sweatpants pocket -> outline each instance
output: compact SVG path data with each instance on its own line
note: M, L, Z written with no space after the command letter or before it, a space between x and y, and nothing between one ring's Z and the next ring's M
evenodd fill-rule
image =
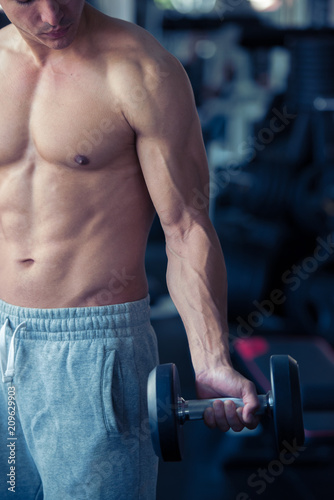
M107 432L119 434L122 430L124 406L124 395L122 374L117 352L116 350L109 350L105 348L104 352L101 377L101 384L102 406L104 422Z

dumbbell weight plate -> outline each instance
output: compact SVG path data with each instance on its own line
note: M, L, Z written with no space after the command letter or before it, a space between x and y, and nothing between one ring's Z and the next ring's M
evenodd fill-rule
M181 393L180 383L177 369L174 364L165 364L156 366L149 376L147 388L149 420L153 447L156 455L165 461L181 461L183 458L183 427L179 422L175 415L178 407L178 399Z
M270 365L271 387L273 403L273 418L275 431L276 445L279 452L287 449L287 442L289 447L303 446L304 442L304 428L298 364L294 359L286 355L275 355L270 357Z

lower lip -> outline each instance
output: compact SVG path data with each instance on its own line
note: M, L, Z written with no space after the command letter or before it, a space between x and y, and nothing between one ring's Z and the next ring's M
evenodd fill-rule
M48 33L44 34L46 36L53 39L58 39L64 37L66 35L70 28L70 26L66 28L66 29L55 32Z

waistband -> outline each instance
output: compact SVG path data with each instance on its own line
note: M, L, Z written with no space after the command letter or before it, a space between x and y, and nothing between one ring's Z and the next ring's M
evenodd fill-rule
M24 328L21 332L17 332L19 337L26 336L24 332L42 333L46 334L50 333L73 332L77 333L82 332L122 329L131 329L147 324L150 320L150 297L148 296L143 299L137 301L104 306L70 308L48 309L29 308L12 305L0 300L0 322L1 326L7 319L15 329L20 323L25 322Z

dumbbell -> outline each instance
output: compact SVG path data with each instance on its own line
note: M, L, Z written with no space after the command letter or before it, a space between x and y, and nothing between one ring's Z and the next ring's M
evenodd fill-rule
M205 409L211 406L218 399L222 401L232 400L238 408L244 405L242 399L225 397L226 398L192 400L186 401L180 395L180 382L177 368L175 364L169 363L156 366L149 375L147 386L147 395L148 411L152 443L156 455L164 461L179 461L183 459L184 450L183 425L186 421L203 419ZM257 414L261 415L266 414L272 417L273 421L277 451L286 450L286 444L299 447L304 445L304 429L298 363L288 355L273 355L270 359L270 367L271 389L267 394L258 396L260 407Z

